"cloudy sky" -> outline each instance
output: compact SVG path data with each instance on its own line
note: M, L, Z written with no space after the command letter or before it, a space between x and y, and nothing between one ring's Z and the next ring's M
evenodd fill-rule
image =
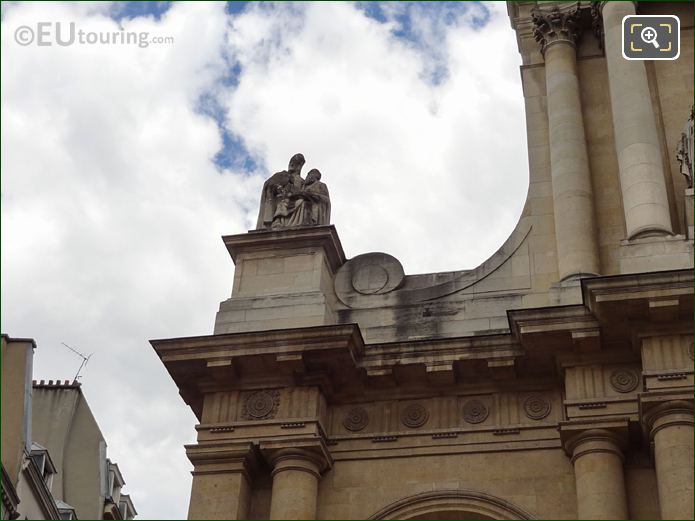
M108 442L110 457L119 463L141 518L186 518L191 470L181 445L194 441L194 419L147 341L151 339L211 333L218 303L230 295L233 266L219 236L245 232L255 223L261 183L299 151L308 159L305 169L320 168L331 193L334 222L348 257L379 250L399 257L407 274L473 268L498 249L513 228L524 204L528 175L519 57L504 3L240 3L96 2L2 3L2 331L16 337L34 337L38 343L33 376L38 379L72 379L81 361L60 343L94 354L82 378L84 392ZM100 40L106 33L147 33L142 45ZM72 22L76 40L69 44Z

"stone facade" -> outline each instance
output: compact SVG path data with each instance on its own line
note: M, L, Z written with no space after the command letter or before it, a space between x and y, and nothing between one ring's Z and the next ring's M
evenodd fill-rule
M527 202L515 231L495 254L475 269L409 276L396 258L381 252L346 258L335 227L328 225L226 236L223 240L236 266L232 295L220 305L213 335L152 341L153 346L199 421L197 443L185 447L194 468L189 518L360 519L693 519L693 247L687 185L675 154L693 97L692 5L639 2L576 3L509 2L509 15L518 40L527 123L530 182ZM681 56L675 62L625 62L620 56L615 23L628 13L678 15L681 20Z

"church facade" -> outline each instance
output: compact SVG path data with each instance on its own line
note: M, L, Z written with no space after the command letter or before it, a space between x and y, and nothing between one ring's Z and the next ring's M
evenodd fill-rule
M197 442L185 448L194 467L189 519L693 519L693 198L692 179L693 7L691 3L576 2L508 2L508 12L522 58L521 73L526 111L530 181L526 204L516 228L499 250L476 269L408 276L397 259L382 252L345 257L336 227L322 221L314 205L328 205L326 185L312 197L297 169L265 184L259 230L223 238L235 266L232 296L220 304L213 335L150 341L197 419ZM675 61L627 61L621 54L622 19L629 14L671 14L680 17L681 56ZM290 226L296 207L305 225Z

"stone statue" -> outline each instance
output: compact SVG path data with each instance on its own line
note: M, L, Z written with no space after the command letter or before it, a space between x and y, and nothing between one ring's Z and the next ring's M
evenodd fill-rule
M302 198L296 202L297 209L291 220L290 225L302 226L313 225L329 224L330 220L330 204L329 193L326 185L320 181L321 177L321 172L317 169L311 169L308 174L301 190L297 195Z
M296 154L290 159L288 170L275 173L264 184L262 193L256 230L274 230L292 227L330 224L330 202L328 190L325 184L320 182L321 174L317 169L312 169L308 174L305 181L301 176L301 170L305 162L304 155Z
M688 188L693 188L693 143L694 139L693 132L693 126L694 122L693 113L693 107L691 107L690 116L683 130L680 141L677 148L676 155L677 160L680 162L680 171L685 176Z

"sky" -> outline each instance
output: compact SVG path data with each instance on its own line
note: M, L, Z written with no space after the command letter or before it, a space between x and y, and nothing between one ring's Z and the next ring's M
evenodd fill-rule
M195 419L149 344L148 339L211 334L218 303L230 296L234 266L219 236L246 232L255 225L262 182L300 151L308 160L304 170L319 168L331 193L332 219L348 257L376 250L396 256L409 274L474 268L496 251L512 231L523 207L528 181L524 112L516 40L503 2L300 2L189 2L3 2L1 56L1 277L2 331L14 337L33 337L36 341L34 379L73 379L81 361L61 343L93 356L81 376L83 391L107 440L109 457L118 463L141 519L186 518L191 478L183 444L195 442Z

